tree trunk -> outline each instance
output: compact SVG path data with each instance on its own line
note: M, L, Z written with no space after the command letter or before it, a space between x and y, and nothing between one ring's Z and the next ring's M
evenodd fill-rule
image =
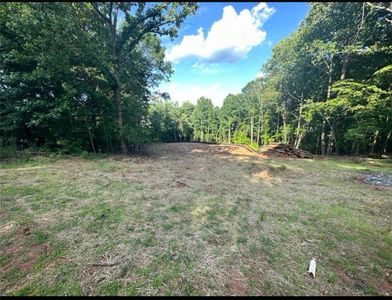
M301 132L298 137L297 142L295 146L296 150L297 149L299 148L301 143L304 136L304 133Z
M108 154L110 151L109 144L106 128L104 120L105 120L103 117L102 121L103 119L103 124L104 134L106 143L106 147Z
M336 137L335 130L337 126L336 118L333 118L332 126L330 126L331 134L330 133L331 143L331 153L332 151L332 143L334 143L335 149L335 154L338 155L338 146Z
M331 94L332 80L332 72L329 72L328 77L329 75L328 81L327 96L327 100L330 99Z
M123 116L121 98L121 93L119 84L117 84L115 88L115 100L117 112L117 123L119 130L121 149L121 153L123 154L127 154L127 147L125 141L123 126Z
M327 153L327 155L331 155L332 153L333 137L333 135L332 130L328 137Z
M303 135L304 134L300 132L301 126L301 118L303 106L302 108L302 101L300 104L298 117L297 130L295 143L294 147L297 149L298 149L302 139Z
M88 125L87 124L87 128L90 141L91 145L93 149L94 153L96 153L96 149L93 141L90 129Z
M109 142L110 152L112 152L113 154L114 151L112 143L112 139L109 135Z
M286 127L287 117L285 113L282 114L283 124L284 135L283 138L284 139L283 142L286 143L287 143L287 130L286 130L287 128Z
M352 142L351 149L350 153L353 154L354 154L354 153L356 146L356 141L355 138Z
M176 143L177 141L177 136L176 131L174 126L170 126L172 127L172 131L173 139Z
M128 152L125 140L123 122L123 116L121 94L121 90L119 76L119 69L120 65L118 53L117 55L116 50L116 39L117 21L117 17L118 9L112 17L112 10L110 10L109 15L109 24L111 36L111 52L113 60L114 69L112 74L115 82L114 89L116 109L117 111L117 122L119 133L120 138L121 154L125 154Z
M325 155L325 129L326 121L324 117L323 119L322 125L321 138L321 155Z
M231 143L231 124L229 124L228 137L228 143Z
M257 140L257 145L260 145L260 138L261 122L261 116L259 116L259 119L257 131L257 138L256 136Z
M253 125L254 121L254 117L252 114L251 119L251 144L253 144L253 129L254 123Z
M208 123L210 123L208 119L207 128L207 142L210 142L210 124Z
M329 63L328 76L328 83L327 96L327 100L330 99L331 93L332 81L333 67L333 63L334 55L332 55L331 58L330 65Z
M328 80L327 97L326 101L328 101L330 99L331 95L332 79L333 67L333 61L334 55L332 55L331 58L328 71ZM325 149L326 144L325 141L325 129L326 125L325 112L323 115L322 129L321 136L321 154L324 155L325 155ZM330 154L331 150L331 141L329 138L327 153L329 152Z
M335 150L337 146L336 147L335 129L335 118L332 122L332 126L329 122L330 128L330 133L328 137L328 144L327 151L327 155L331 155L333 150L333 146L335 146Z
M97 152L95 149L93 138L91 135L90 128L87 127L88 133L88 135L90 139L91 146L93 149L94 153L98 153Z
M349 59L349 55L348 53L344 53L343 62L342 70L341 73L340 80L344 80L346 77L347 68Z
M388 143L391 137L392 133L392 131L389 131L385 141L382 148L381 154L385 154L387 149Z
M264 137L262 140L261 136L264 135L265 126L264 111L262 111L261 118L261 129L260 138L260 142L263 146L265 143Z
M376 152L374 152L376 144L377 144L378 134L379 136L379 132L378 129L375 133L375 134L372 144L371 149L371 153L373 154Z
M280 114L278 111L277 118L277 126L276 131L276 135L277 137L279 133L280 119Z

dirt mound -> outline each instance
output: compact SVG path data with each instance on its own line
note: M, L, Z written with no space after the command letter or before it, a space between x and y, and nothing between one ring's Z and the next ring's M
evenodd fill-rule
M275 143L262 147L262 148L259 153L263 156L265 156L270 157L268 156L277 157L287 157L306 158L313 158L313 156L310 152L303 150L299 149L295 149L295 148L289 145L280 143Z

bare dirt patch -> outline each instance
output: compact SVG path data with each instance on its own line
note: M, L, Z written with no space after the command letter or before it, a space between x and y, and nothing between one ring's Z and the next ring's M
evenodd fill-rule
M271 181L273 178L268 170L263 170L255 174L255 176L266 180L269 181Z
M246 289L247 291L246 282L246 278L238 269L234 268L228 272L229 277L227 287L229 287L227 291L229 295L236 296L242 296L246 295Z
M387 280L389 279L382 279L378 286L380 290L381 290L384 295L391 296L392 294L392 283Z
M181 182L176 182L176 186L179 188L184 188L189 187L189 185L185 183Z
M0 251L0 256L11 256L11 261L0 268L0 272L6 272L10 271L14 269L25 272L31 270L34 264L37 260L42 254L46 254L49 250L48 245L44 244L40 245L35 244L31 245L31 243L27 237L25 233L21 233L17 234L11 245L4 247Z
M159 156L163 159L175 155L185 155L195 153L217 154L224 155L232 155L255 156L258 154L242 146L237 145L217 144L191 143L167 143L165 144L155 144L147 145L143 147L142 151L151 155Z
M355 281L355 278L354 278L345 271L339 268L337 268L337 273L339 277L345 285L354 285Z

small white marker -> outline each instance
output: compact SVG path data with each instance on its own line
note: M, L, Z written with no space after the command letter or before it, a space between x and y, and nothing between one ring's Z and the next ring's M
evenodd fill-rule
M315 278L316 268L316 262L315 258L312 258L312 259L309 264L309 268L308 271L309 275L310 275L314 276L312 277Z

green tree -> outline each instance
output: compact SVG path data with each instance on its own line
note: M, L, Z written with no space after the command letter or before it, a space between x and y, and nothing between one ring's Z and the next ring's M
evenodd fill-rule
M163 61L163 52L159 48L160 46L156 39L157 35L168 35L172 38L176 36L180 25L188 15L193 14L196 10L198 6L194 3L161 3L151 5L147 3L123 3L112 2L108 3L94 3L80 4L81 11L90 10L96 11L96 18L91 24L90 30L96 31L96 35L99 39L99 45L104 48L96 58L99 67L110 85L114 95L117 113L117 122L122 153L127 153L127 148L124 130L123 117L123 98L124 94L133 94L132 84L135 80L133 74L130 70L134 61L132 56L136 51L137 55L143 55L144 50L142 45L138 50L138 47L143 40L145 47L149 42L153 43L153 48L159 57L150 55L149 57L157 58L158 62L153 64L156 69L163 72L168 71L168 67ZM120 13L125 16L121 24L117 24L120 22ZM145 62L150 61L146 58Z
M211 100L204 97L198 99L194 110L192 114L191 120L194 128L194 139L201 141L211 141L211 134L212 124L214 116L214 107Z

